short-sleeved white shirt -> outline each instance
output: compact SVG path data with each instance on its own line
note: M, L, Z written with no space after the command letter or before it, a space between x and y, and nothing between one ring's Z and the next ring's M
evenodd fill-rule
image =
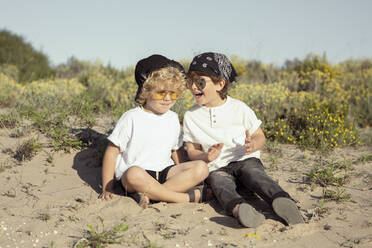
M145 111L140 107L136 107L124 113L120 118L108 139L121 150L116 161L115 176L118 181L125 171L130 167L135 165L147 170L160 171L170 165L175 164L171 157L172 150L177 150L182 144L182 135L178 115L174 112L170 110L161 115L150 113Z
M244 146L245 138L245 131L249 130L249 134L253 134L260 126L262 122L258 120L253 110L241 101L228 96L226 101L222 106L208 108L197 104L185 112L183 123L184 141L200 144L204 152L207 152L212 145L220 143L225 143L218 158L208 164L210 172L212 171L225 166L234 161L239 161L251 157L260 158L260 151L259 151L246 155Z

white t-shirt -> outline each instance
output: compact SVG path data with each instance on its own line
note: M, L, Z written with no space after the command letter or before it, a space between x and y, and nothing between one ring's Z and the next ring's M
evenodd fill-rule
M183 123L184 141L200 144L204 152L207 152L212 145L220 143L225 143L218 158L208 164L210 172L212 171L225 166L234 161L239 161L251 157L260 158L260 151L245 155L245 150L244 146L245 138L245 131L249 130L249 134L253 134L260 126L262 122L258 120L253 110L241 101L227 96L226 102L221 106L209 108L199 105L195 105L185 112Z
M108 140L121 149L116 162L115 173L116 179L119 180L125 171L130 167L135 165L147 170L160 171L170 165L175 164L171 157L172 150L177 150L182 144L182 135L178 115L174 112L170 110L161 115L158 115L144 111L141 107L136 107L126 112L121 116Z

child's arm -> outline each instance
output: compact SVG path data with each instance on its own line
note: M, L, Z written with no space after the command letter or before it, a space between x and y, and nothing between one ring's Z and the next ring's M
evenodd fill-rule
M181 147L177 150L172 150L172 152L171 156L175 164L179 164L185 162L184 154L184 150L183 146Z
M109 200L112 199L113 195L114 183L114 179L116 160L119 153L120 152L119 148L110 142L109 142L108 146L107 146L103 160L102 173L102 193L100 196L101 199Z
M249 154L261 149L264 145L266 140L265 136L261 128L258 128L251 136L248 130L246 130L245 146L246 148L246 154Z
M219 155L223 146L223 143L216 144L209 148L208 152L203 152L200 144L190 142L186 142L186 146L188 155L191 160L202 160L206 162L207 163L214 161Z

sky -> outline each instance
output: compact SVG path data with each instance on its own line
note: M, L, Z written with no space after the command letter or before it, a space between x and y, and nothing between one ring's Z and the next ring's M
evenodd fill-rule
M123 69L136 64L138 60L154 54L160 54L175 60L191 59L197 54L210 51L223 53L229 56L235 55L247 60L256 60L269 64L282 65L286 60L303 59L310 53L321 55L325 53L329 62L336 63L352 58L372 58L372 1L366 0L224 0L186 0L182 1L172 0L141 1L135 0L65 0L61 1L39 0L0 0L0 30L7 30L21 36L37 50L47 55L53 66L66 62L72 56L80 60L100 61L105 65L110 65L119 69Z

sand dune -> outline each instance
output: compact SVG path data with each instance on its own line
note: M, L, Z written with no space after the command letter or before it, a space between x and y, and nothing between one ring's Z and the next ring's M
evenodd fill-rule
M117 233L123 236L117 240L120 244L108 244L107 247L214 247L218 248L247 247L293 248L302 247L330 248L337 247L372 247L372 161L355 162L362 156L371 155L371 147L362 146L355 148L338 149L322 159L326 161L346 161L353 169L340 172L348 176L347 184L340 187L328 186L336 192L350 194L351 198L345 202L321 201L324 188L317 184L310 184L307 174L319 161L319 156L314 153L300 150L293 146L279 145L275 152L264 150L262 159L268 173L285 189L290 193L297 202L306 223L288 227L280 221L263 201L256 197L249 197L248 201L266 216L265 222L257 228L242 228L235 219L226 216L216 201L200 204L191 203L183 204L156 203L143 210L133 199L125 196L118 187L114 200L102 201L97 198L100 191L100 164L95 149L89 148L69 153L53 152L47 146L30 160L18 163L5 148L15 149L24 138L10 138L8 129L0 129L1 156L0 237L0 247L81 247L87 237L88 225L92 225L97 232L108 231L121 224L129 227L126 231ZM53 154L53 163L47 162L49 154ZM96 126L97 133L108 131Z

